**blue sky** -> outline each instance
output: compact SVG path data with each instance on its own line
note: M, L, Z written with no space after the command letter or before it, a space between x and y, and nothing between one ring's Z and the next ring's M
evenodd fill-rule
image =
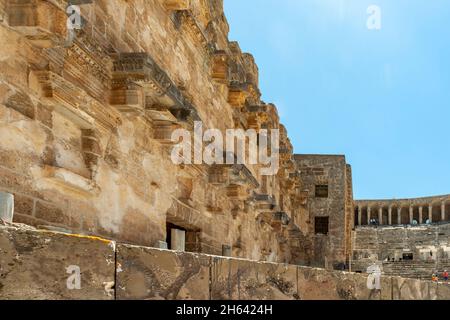
M345 154L353 169L354 193L356 199L400 198L450 194L450 0L224 0L226 15L230 25L230 39L239 41L241 49L254 55L260 70L260 85L264 101L277 104L282 122L286 125L296 153ZM369 16L366 11L370 5L378 5L381 10L381 30L369 30L366 25Z

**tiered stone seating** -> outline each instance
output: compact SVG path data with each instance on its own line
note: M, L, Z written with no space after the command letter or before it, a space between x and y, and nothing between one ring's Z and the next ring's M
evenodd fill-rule
M355 231L353 251L352 271L365 272L368 266L376 263L382 265L384 274L388 275L424 279L431 279L431 275L435 272L441 273L445 270L450 270L449 250L450 228L450 224L440 224L413 226L377 227L358 227ZM405 260L405 253L412 256L413 260ZM433 259L428 261L425 259Z
M383 262L383 274L391 276L399 276L409 278L415 278L419 279L430 280L432 275L436 270L441 271L437 267L437 263L433 261L401 261L397 262Z

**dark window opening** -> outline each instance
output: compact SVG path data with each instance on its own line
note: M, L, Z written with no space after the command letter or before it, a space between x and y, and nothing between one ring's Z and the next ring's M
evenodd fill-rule
M315 234L319 234L328 235L329 229L329 217L315 217Z
M168 222L166 224L166 238L167 248L170 250L174 250L190 252L201 252L201 230L188 228ZM174 239L174 236L178 238Z
M318 198L328 198L328 185L316 185L315 188L315 197Z
M403 253L402 258L403 256L402 260L405 261L412 261L413 259L413 253Z
M172 231L173 229L182 231L186 232L186 229L171 223L167 223L166 226L166 240L169 251L175 249L173 244L172 241Z

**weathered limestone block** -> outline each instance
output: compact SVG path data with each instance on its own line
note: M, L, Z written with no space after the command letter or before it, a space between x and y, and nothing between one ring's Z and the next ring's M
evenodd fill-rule
M126 83L126 81L117 81L117 80L113 82L113 87L111 91L110 103L121 112L126 113L134 113L138 114L143 111L144 107L144 96L142 88L138 85L131 83Z
M386 277L381 277L381 290L370 290L367 286L367 276L343 272L332 272L322 269L318 269L303 267L298 267L298 287L300 299L305 300L371 300L390 299L391 286L390 285L390 278Z
M0 0L0 23L2 23L6 18L6 0Z
M169 121L161 121L157 120L159 121L154 121L153 126L154 126L153 137L156 140L160 143L164 145L171 145L178 141L172 141L172 135L174 131L181 128L179 125L173 122Z
M114 243L109 241L96 238L41 231L37 231L30 228L24 228L0 226L0 299L114 299L114 293Z
M245 103L247 95L245 89L246 87L242 85L236 84L234 84L229 86L228 98L228 102L232 107L239 108L239 109L243 107Z
M437 286L437 299L440 300L450 300L450 283L438 283Z
M175 300L186 299L205 300L209 300L209 283L210 257L191 253L174 252L148 248L124 245L118 245L117 250L117 299L127 300L125 299Z
M59 168L51 166L46 166L41 170L43 179L48 185L55 186L73 194L82 195L87 197L91 197L94 195L98 195L100 191L99 187L91 180L86 178L71 171L63 168Z
M218 51L213 55L212 59L211 78L220 83L224 83L225 84L228 79L228 58L225 52L223 51Z
M67 17L64 11L48 1L24 0L26 1L9 0L7 8L8 21L9 25L23 34L35 44L39 46L48 47L52 45L55 41L60 40L66 35L67 27Z
M415 279L411 279L396 277L392 277L392 286L393 300L435 300L438 298L437 291L439 285L430 281L423 281Z
M289 300L298 299L296 277L296 267L288 265L266 263L244 260L213 257L211 276L212 281L211 286L211 298L215 300Z
M168 10L188 10L190 7L190 0L164 0L163 3L164 3L164 7Z

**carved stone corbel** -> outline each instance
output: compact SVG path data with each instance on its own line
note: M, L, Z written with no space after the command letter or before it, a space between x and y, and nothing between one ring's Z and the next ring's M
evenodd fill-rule
M113 64L113 86L111 95L113 104L119 107L120 110L125 111L140 109L149 110L152 118L158 118L157 113L162 113L167 117L169 111L179 121L200 120L196 109L184 94L148 54L144 53L123 53L115 56ZM142 87L142 95L140 94L141 90Z
M218 51L213 54L212 58L211 75L212 79L217 82L222 84L226 84L228 81L228 57L225 51Z
M190 0L163 0L163 4L165 9L167 10L176 11L189 10L190 8Z
M54 110L70 120L74 123L81 129L91 129L95 128L95 124L107 131L111 131L120 124L120 116L111 110L105 110L105 106L99 102L89 97L82 89L60 76L50 71L35 70L34 73L42 87L43 98L46 103L54 108Z

